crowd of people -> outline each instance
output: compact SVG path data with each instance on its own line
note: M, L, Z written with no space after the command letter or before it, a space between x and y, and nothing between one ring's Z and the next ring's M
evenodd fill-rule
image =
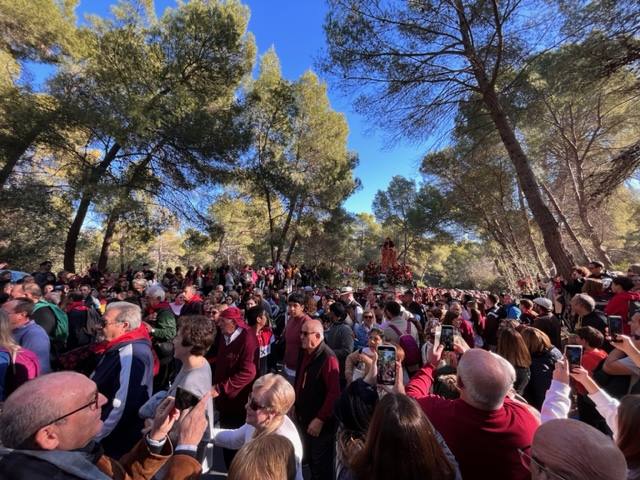
M53 274L51 262L43 262L38 271L17 281L0 271L0 479L198 478L212 467L212 450L220 447L230 479L487 479L640 479L640 264L631 264L626 272L607 272L597 260L585 267L575 266L571 278L542 278L522 292L491 292L434 288L327 287L319 285L313 270L281 265L270 268L193 267L169 269L160 277L146 264L118 275L101 272L93 264L86 275Z

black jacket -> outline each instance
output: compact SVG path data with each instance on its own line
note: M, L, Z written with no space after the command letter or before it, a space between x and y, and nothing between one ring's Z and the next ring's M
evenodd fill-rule
M551 384L555 363L563 356L558 349L554 348L541 354L532 354L532 362L530 368L531 375L529 381L524 390L524 398L537 409L540 410L544 401L545 395Z
M304 350L300 350L297 372L296 373L296 393L295 412L298 425L302 427L305 431L309 424L317 415L324 403L327 395L328 390L322 378L322 371L325 363L329 357L336 356L327 343L323 342L314 353L313 357L303 372L302 367Z

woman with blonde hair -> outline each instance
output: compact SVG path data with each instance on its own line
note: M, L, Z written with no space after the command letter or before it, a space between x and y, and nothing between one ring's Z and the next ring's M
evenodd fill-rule
M540 410L544 401L545 395L550 386L556 362L562 358L561 352L553 346L547 334L538 329L531 327L526 327L521 332L522 337L531 355L530 378L529 382L526 386L523 395L526 400L537 409Z
M40 366L38 358L35 353L18 345L13 338L12 333L12 327L10 322L9 315L6 311L0 308L0 360L5 360L0 363L8 363L3 382L0 377L0 402L4 401L14 390L27 381L32 379L38 376L40 372Z
M292 442L285 437L277 434L265 434L246 444L239 450L230 466L227 478L231 480L293 480L297 478L297 461Z
M303 451L299 433L287 414L295 402L295 391L289 382L282 376L275 374L267 374L254 381L252 392L246 405L246 423L238 429L214 429L213 442L218 446L229 449L239 449L245 445L261 437L274 433L283 436L293 444L295 454L296 480L303 480L301 465Z

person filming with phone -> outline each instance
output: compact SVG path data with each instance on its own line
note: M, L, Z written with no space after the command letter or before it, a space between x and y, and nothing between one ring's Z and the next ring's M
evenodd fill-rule
M208 395L185 415L181 421L178 443L174 451L167 435L181 413L175 407L173 397L168 397L159 407L148 434L143 437L139 434L134 437L136 443L132 450L118 460L108 457L96 439L102 428L101 412L108 399L99 392L96 383L81 374L73 372L59 372L39 377L24 384L9 396L0 415L0 439L5 449L0 450L0 478L7 480L47 480L52 479L69 480L88 479L105 480L109 479L130 480L138 478L150 478L169 460L167 477L175 480L198 478L201 466L192 453L206 428L205 405Z
M630 375L636 378L640 377L640 312L636 312L631 318L628 325L632 336L621 335L617 335L612 339L611 343L615 348L609 355L605 361L603 368L604 372L610 375ZM637 382L631 382L633 386Z
M295 418L302 438L306 462L309 464L312 479L317 480L332 478L336 424L333 417L334 404L340 395L339 376L339 365L336 355L325 343L322 323L317 320L306 320L302 326L300 333L302 350L295 378Z
M531 445L539 421L526 404L508 398L516 378L515 371L509 362L496 354L479 349L468 350L457 344L453 347L462 355L457 366L457 384L460 391L460 399L449 400L430 393L435 370L444 351L444 345L440 344L429 351L428 362L412 379L406 387L406 393L417 401L435 428L440 433L458 461L463 479L469 480L490 478L494 480L528 480L531 474L522 463L518 451Z

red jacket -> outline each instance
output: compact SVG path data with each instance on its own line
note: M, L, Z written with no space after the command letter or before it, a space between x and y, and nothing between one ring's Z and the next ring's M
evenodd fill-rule
M605 307L604 312L607 315L618 315L622 317L623 323L623 333L628 335L630 332L630 327L627 323L629 310L629 305L632 300L640 300L640 292L633 292L631 291L627 292L623 291L614 295Z
M304 322L311 319L310 317L304 314L302 316L297 318L291 317L288 320L284 330L285 345L284 362L285 366L290 369L295 371L298 366L298 360L301 347L300 331Z
M417 400L433 425L441 434L458 462L462 476L466 480L529 480L531 474L522 463L518 449L525 449L530 446L539 423L525 405L506 398L502 408L494 411L487 411L476 409L461 399L449 400L429 393L433 380L433 366L427 365L414 376L406 388L407 395Z
M240 334L229 345L225 344L224 336L220 334L215 368L214 383L220 393L215 402L215 406L222 413L240 414L245 411L245 406L256 376L256 366L254 362L254 358L258 345L255 334L246 329L242 329Z

